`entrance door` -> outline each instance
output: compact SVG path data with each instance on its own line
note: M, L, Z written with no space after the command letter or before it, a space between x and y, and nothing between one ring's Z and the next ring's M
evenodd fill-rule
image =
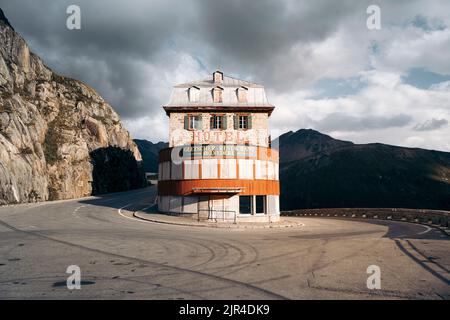
M210 206L209 195L201 195L203 196L199 196L198 208L199 212L199 220L207 220L209 216L210 208Z
M199 197L199 203L198 207L199 211L199 220L205 220L209 218L217 220L234 220L234 213L229 211L229 205L228 200L229 196L225 195L203 195Z
M234 212L230 211L229 205L230 207L229 200L230 196L228 195L220 194L222 195L212 195L210 199L212 214L215 219L220 220L230 221L234 221L235 216Z
M224 208L224 201L223 197L215 195L212 195L210 199L210 203L211 211L212 215L210 216L214 218L214 219L223 220Z

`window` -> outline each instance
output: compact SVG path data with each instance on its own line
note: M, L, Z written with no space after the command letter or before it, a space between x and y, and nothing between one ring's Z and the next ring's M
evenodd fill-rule
M199 116L190 116L189 119L189 129L193 130L197 130L201 129L200 126L201 119L200 121Z
M184 129L187 130L201 130L202 128L202 116L200 115L189 115L184 117Z
M185 160L184 163L184 179L197 179L200 177L199 173L200 161L198 160Z
M241 86L241 87L237 89L237 94L238 102L241 103L246 103L247 101L247 94L248 88Z
M255 160L255 179L268 179L267 172L267 161L265 160Z
M223 73L221 71L217 71L213 73L213 77L214 83L222 83L223 81Z
M189 97L189 101L192 102L198 102L199 100L199 95L200 89L198 87L194 86L190 88L189 89L188 93Z
M255 195L256 208L255 213L258 214L264 214L265 212L265 204L266 196L262 195L257 195L256 197Z
M239 116L239 129L247 129L248 125L248 116Z
M251 129L252 127L252 117L251 115L239 114L234 116L234 129L237 130L244 130Z
M220 167L220 178L223 179L235 179L237 175L236 159L219 159Z
M226 115L211 115L210 122L210 128L214 130L218 130L221 129L223 130L227 128L227 120Z
M222 117L220 116L214 115L212 116L211 117L211 129L221 129L222 123Z
M254 179L253 174L253 164L254 160L252 159L238 159L239 169L239 179Z
M202 179L217 179L218 177L218 159L202 159L201 163Z
M213 102L216 103L221 103L222 101L222 94L223 88L222 88L218 86L213 89Z
M251 207L252 209L252 196L239 196L239 213L242 214L251 214L252 212Z

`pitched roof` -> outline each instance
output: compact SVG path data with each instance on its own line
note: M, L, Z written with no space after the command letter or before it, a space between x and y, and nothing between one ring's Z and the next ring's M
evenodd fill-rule
M226 87L236 87L243 86L247 87L264 88L262 85L257 84L227 76L223 75L223 80L220 84L221 86ZM203 87L213 87L218 84L214 82L212 77L201 80L199 80L181 84L175 85L174 88L182 87L183 88L192 86Z
M166 112L168 106L171 111L176 107L193 109L197 107L206 107L209 109L216 107L223 109L228 107L233 109L240 108L245 109L259 107L264 107L261 110L273 109L275 107L269 103L263 86L261 85L238 79L224 75L222 82L215 82L212 76L206 79L175 85L173 88L169 103L165 105ZM213 89L218 86L223 87L222 96L222 102L214 102L213 95ZM195 102L189 100L189 88L192 87L200 88L197 100ZM237 91L240 87L246 87L246 102L239 101Z

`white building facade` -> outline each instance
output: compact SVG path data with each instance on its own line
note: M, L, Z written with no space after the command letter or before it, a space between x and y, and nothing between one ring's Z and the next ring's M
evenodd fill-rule
M158 185L158 209L162 212L187 215L200 220L231 221L238 222L243 221L266 222L279 220L279 181L278 176L279 164L277 151L271 148L268 120L275 107L268 102L263 86L225 76L219 71L215 71L210 79L175 85L169 102L164 109L169 118L169 148L161 150L159 156Z

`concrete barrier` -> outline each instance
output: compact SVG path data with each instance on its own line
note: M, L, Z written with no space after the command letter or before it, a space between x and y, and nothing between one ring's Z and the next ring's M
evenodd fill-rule
M282 211L281 216L313 216L336 217L354 218L377 219L384 219L426 224L439 227L448 232L447 228L450 228L450 211L419 209L391 208L324 208L320 209L303 209L287 211Z

